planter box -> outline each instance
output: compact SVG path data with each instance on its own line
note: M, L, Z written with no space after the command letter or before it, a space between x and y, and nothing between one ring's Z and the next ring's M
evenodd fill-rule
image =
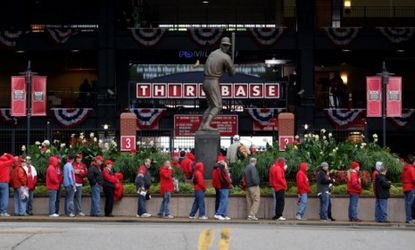
M171 214L177 217L188 217L191 209L194 197L190 195L173 194L170 205ZM126 196L119 202L115 203L113 213L116 216L135 216L137 212L137 196ZM244 196L230 196L228 208L228 216L237 219L242 219L247 217L246 206L246 200ZM404 200L400 196L399 198L390 198L388 201L388 211L389 215L388 219L392 221L405 222ZM334 197L332 200L332 213L334 218L343 221L348 221L348 209L349 201L348 197ZM374 213L375 199L372 197L361 197L359 201L359 218L366 221L374 221ZM272 197L261 197L260 206L257 216L261 219L270 219L273 215L273 210ZM305 216L308 219L319 220L319 199L310 195ZM294 219L297 206L297 197L286 197L285 202L284 217L290 219ZM34 214L48 214L48 197L34 197ZM162 198L160 196L156 196L147 202L147 208L148 212L154 215L158 213ZM214 213L215 198L211 196L205 197L206 207L206 213L208 217L212 217ZM90 211L90 197L83 197L83 212L88 215ZM60 204L60 213L63 214L64 208L64 197L61 197ZM9 199L9 213L13 214L13 198ZM101 214L103 214L104 200L104 196L101 199Z

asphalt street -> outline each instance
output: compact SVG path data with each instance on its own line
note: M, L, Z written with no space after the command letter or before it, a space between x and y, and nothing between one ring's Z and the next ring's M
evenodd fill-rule
M414 229L401 228L353 227L306 225L250 224L204 223L158 223L104 222L12 222L2 221L0 225L0 250L17 250L21 249L40 250L68 250L97 249L101 250L146 249L176 249L180 250L189 249L198 249L200 235L208 229L211 229L212 241L211 249L246 249L250 250L269 249L314 249L318 250L329 249L335 250L382 249L412 249L415 245ZM229 236L228 243L220 242L221 232L228 229Z

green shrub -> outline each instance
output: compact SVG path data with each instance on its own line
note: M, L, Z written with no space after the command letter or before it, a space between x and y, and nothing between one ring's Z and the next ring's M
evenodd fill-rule
M213 187L207 188L206 192L205 193L205 194L212 195L216 194L216 192L214 188Z
M124 194L136 194L137 192L136 185L132 183L125 183L124 185L123 183L124 189Z
M347 185L345 184L342 185L334 186L332 192L334 194L347 194Z
M179 186L180 193L193 193L194 191L193 185L189 183L181 182L180 181Z
M298 194L297 193L297 187L296 186L292 186L292 187L288 189L287 194L294 195Z
M392 185L390 189L390 195L402 195L403 193L402 187L397 187Z
M35 191L34 189L34 194L35 196L40 195L48 195L48 190L46 186L44 185L37 185Z
M261 195L272 195L272 189L268 186L264 186L266 187L261 187L260 192Z
M372 191L371 190L367 190L366 189L362 190L362 191L361 195L364 196L373 196L374 195Z

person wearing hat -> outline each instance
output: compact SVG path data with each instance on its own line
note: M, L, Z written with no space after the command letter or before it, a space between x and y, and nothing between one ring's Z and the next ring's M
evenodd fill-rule
M378 174L375 180L376 190L376 191L375 195L377 200L378 206L376 207L375 218L376 222L383 223L389 223L388 218L387 220L388 215L387 211L388 205L388 199L390 194L391 182L392 181L387 180L386 175L387 170L386 169L383 163L379 170L379 176Z
M330 193L330 187L332 186L333 180L329 177L328 172L329 166L327 162L322 162L320 165L320 169L317 175L317 194L320 199L320 220L326 223L329 217Z
M138 197L137 212L136 217L146 218L151 217L151 214L147 212L146 205L146 201L149 196L149 190L151 183L151 175L149 169L151 166L151 159L147 158L146 158L143 165L142 165L138 168L138 172L136 177L135 182L137 189Z
M113 217L112 213L114 200L114 193L115 185L118 181L112 169L112 161L110 160L106 160L105 163L105 167L103 171L103 188L105 196L105 207L104 209L106 218L107 217Z
M100 214L100 196L101 190L103 183L103 175L101 170L101 166L103 162L103 158L101 155L97 155L88 170L88 179L91 189L91 205L90 216L99 216Z
M26 155L25 162L23 165L24 170L25 170L27 176L27 180L28 194L29 194L26 206L26 214L31 215L33 215L33 194L36 187L37 179L37 172L35 168L31 163L31 157Z
M351 168L348 173L347 184L347 191L349 195L349 206L348 213L349 221L354 222L361 222L361 221L358 217L358 205L359 197L361 193L362 189L362 186L361 181L359 175L360 165L358 162L354 161L351 164Z
M372 189L374 194L376 194L376 185L375 181L377 176L379 175L380 171L380 169L384 166L382 161L377 161L375 164L372 175ZM380 210L380 204L378 199L376 197L375 206L375 221L381 216L378 214Z
M415 219L415 214L412 213L412 204L414 203L415 189L415 169L414 165L415 161L415 157L412 155L408 155L401 175L401 179L403 186L404 198L405 202L406 222L407 223L413 224L415 222L414 217Z
M272 218L273 220L284 221L287 219L282 216L285 206L285 193L287 189L287 184L285 176L285 172L287 168L286 159L282 157L279 157L272 166L269 170L269 183L272 189L273 193L273 201L276 206L273 206L274 210L274 215Z
M86 215L82 212L82 190L84 179L87 177L88 171L85 164L82 161L82 154L78 153L75 158L75 162L73 162L73 166L75 174L76 185L76 189L74 201L75 209L75 215L84 216Z
M204 76L203 89L206 95L208 107L204 113L202 121L200 125L199 130L217 130L210 126L213 119L219 114L222 109L222 100L219 82L219 78L227 71L231 75L235 75L235 68L231 57L227 54L231 47L231 40L227 37L223 37L221 41L220 48L212 52L208 57L205 64L204 69Z
M238 152L239 148L242 144L240 141L240 136L236 134L236 135L233 136L233 143L228 147L226 155L226 159L228 162L229 163L233 163L237 161L238 161ZM247 151L248 156L250 153L249 149L248 149L245 147Z
M6 217L10 216L8 213L9 191L10 173L10 169L14 162L14 158L12 154L4 153L0 158L0 217Z
M65 214L70 217L74 217L75 216L74 211L74 194L76 190L75 181L75 173L73 167L73 163L74 157L71 155L67 157L66 165L65 163L64 167L63 184L66 192L65 201Z
M22 166L22 159L19 155L19 157L15 157L15 161L12 167L12 170L10 180L10 184L11 186L14 190L14 215L17 216L25 216L26 214L26 204L28 196L27 187L27 176Z

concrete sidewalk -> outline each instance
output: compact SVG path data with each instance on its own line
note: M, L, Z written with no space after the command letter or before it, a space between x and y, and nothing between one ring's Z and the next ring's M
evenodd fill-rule
M176 217L173 219L166 219L157 217L143 218L139 218L130 216L100 217L92 217L88 216L80 217L69 217L65 216L55 217L50 217L46 215L37 215L33 216L20 216L0 217L0 222L78 222L85 223L87 222L102 223L122 222L129 223L197 223L238 224L258 224L271 225L304 226L340 227L349 227L353 228L360 227L385 228L392 229L390 228L402 229L415 230L415 224L408 224L399 222L383 223L378 223L371 221L356 222L340 221L330 222L332 221L324 222L317 220L289 220L285 221L265 220L252 221L250 220L234 219L227 221L218 221L212 217L207 220L192 219L181 217Z

